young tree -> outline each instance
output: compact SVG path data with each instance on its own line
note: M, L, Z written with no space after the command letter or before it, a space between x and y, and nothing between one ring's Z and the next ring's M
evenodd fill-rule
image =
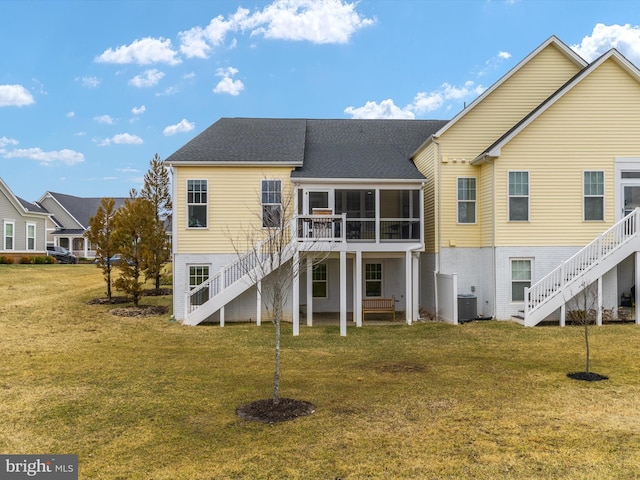
M131 296L135 306L138 306L143 288L143 283L140 278L144 261L147 255L149 246L145 243L153 234L156 221L153 206L148 200L138 197L136 191L132 190L130 194L131 198L126 199L123 206L118 210L115 218L116 228L113 234L115 244L121 257L118 267L122 273L114 285Z
M140 193L140 197L150 202L154 210L155 220L151 233L145 239L146 247L142 265L146 278L153 278L155 283L155 289L159 291L163 270L163 266L170 258L170 247L166 229L167 220L171 218L172 205L169 186L170 182L168 171L156 153L150 164L148 172L144 175L144 185Z
M90 218L89 223L89 228L85 234L85 236L95 248L98 265L102 269L107 286L107 299L112 300L112 266L109 260L117 251L114 241L113 234L114 230L115 202L113 198L106 197L101 200L101 203L95 215Z

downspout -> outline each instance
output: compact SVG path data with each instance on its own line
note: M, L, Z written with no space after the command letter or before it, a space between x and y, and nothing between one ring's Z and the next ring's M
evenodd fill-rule
M495 316L497 304L497 277L496 254L496 215L495 192L496 187L495 180L495 159L490 159L491 167L492 187L491 198L492 210L491 214L492 230L491 236L492 254L493 282L493 311L491 316L495 319Z
M437 272L441 274L441 197L440 199L441 191L441 144L437 141L435 135L431 137L437 149L436 159L437 165L437 181L436 185L437 191L435 194L437 206L436 210L437 218L436 224L438 232L437 237L437 246L436 244L438 262L437 263Z

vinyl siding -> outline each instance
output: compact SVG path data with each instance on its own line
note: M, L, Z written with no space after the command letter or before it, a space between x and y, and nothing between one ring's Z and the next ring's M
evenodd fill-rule
M244 166L235 167L174 167L174 180L177 192L174 202L174 220L176 224L176 247L178 253L235 253L234 242L239 250L244 251L248 232L261 234L260 223L261 209L260 205L261 179L281 179L283 188L283 202L287 197L286 190L291 191L292 187L290 180L291 167L269 167L265 168ZM187 229L187 206L186 197L187 183L188 179L206 179L208 183L208 226L204 229Z
M40 203L44 208L56 218L65 228L70 229L80 229L84 227L77 222L58 202L49 196L45 196Z
M438 228L437 223L437 214L436 199L438 194L437 161L437 144L431 143L425 148L415 157L414 162L419 171L425 176L427 180L425 184L423 196L424 208L424 239L426 252L436 252Z
M479 167L470 165L471 161L578 72L578 67L554 46L549 45L516 72L446 131L439 140L442 146L442 161L441 176L442 246L475 247L488 244L491 240L490 230L491 226L483 224L491 219L486 210L490 205L487 201L486 180ZM478 192L477 221L475 225L457 225L457 181L458 177L476 177L483 190Z
M501 156L496 161L496 244L505 246L538 245L585 245L615 221L614 174L614 157L640 157L640 116L640 83L620 67L616 61L609 59L568 92L502 148ZM526 170L530 172L530 220L525 222L507 222L507 174L513 170ZM605 222L583 222L583 170L601 170L605 172Z
M13 236L14 240L12 253L24 253L28 255L44 254L46 250L45 241L45 217L40 215L31 215L18 211L2 190L0 190L0 252L4 252L4 225L5 221L14 222L14 228ZM34 224L36 227L36 239L35 250L27 250L27 237L26 224Z

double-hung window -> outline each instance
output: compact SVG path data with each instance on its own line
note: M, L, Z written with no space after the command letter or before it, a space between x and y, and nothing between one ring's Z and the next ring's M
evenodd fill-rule
M205 265L193 265L189 267L189 288L192 290L200 285L204 282L209 279L209 266ZM191 297L191 305L201 305L207 301L209 297L209 288L203 288L197 292L194 296Z
M529 288L531 285L531 280L532 276L531 269L532 261L529 259L511 259L511 302L522 302L525 300L524 291L525 287Z
M457 179L457 223L472 224L476 223L476 178L472 177L462 177Z
M36 248L36 225L31 223L26 223L26 249L33 252Z
M604 220L604 171L583 171L583 189L584 221L600 221Z
M207 187L208 189L207 180L195 180L187 180L187 197L188 219L188 228L207 228Z
M529 221L529 172L525 171L510 171L508 177L508 187L509 211L508 215L509 221Z
M312 275L312 288L313 298L328 298L328 288L327 263L321 263L313 266Z
M11 221L4 221L4 250L15 250L14 238L15 240L15 222Z
M273 228L280 227L282 219L282 187L281 180L262 180L261 189L262 219L262 226L266 228Z
M382 297L382 263L366 263L365 266L365 297Z

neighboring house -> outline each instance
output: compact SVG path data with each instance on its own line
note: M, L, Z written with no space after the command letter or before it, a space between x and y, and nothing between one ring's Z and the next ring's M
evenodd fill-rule
M89 226L89 219L95 215L102 202L102 198L86 198L51 192L46 192L37 203L52 215L47 227L47 242L56 245L66 248L78 257L90 258L95 256L95 250L84 236ZM114 198L116 210L124 204L125 198Z
M640 214L631 213L640 205L640 71L614 49L589 64L555 37L551 37L450 121L255 119L221 119L165 160L173 172L174 315L188 324L210 321L261 319L262 309L256 286L228 274L237 266L238 254L231 240L241 235L243 226L262 222L267 234L269 213L280 210L283 197L291 194L294 202L293 236L300 249L294 260L304 261L306 251L325 251L328 259L294 280L288 312L297 333L301 307L305 305L308 325L314 312L340 312L341 334L346 333L347 313L360 325L363 298L393 298L408 324L417 319L421 308L453 323L478 316L517 320L529 326L549 318L562 322L573 297L585 284L597 283L599 322L603 308L616 314L618 307L640 304L640 254Z
M50 214L37 205L26 201L14 195L0 177L0 223L2 230L2 243L0 247L0 256L11 257L15 259L19 259L24 256L46 256L46 223Z

